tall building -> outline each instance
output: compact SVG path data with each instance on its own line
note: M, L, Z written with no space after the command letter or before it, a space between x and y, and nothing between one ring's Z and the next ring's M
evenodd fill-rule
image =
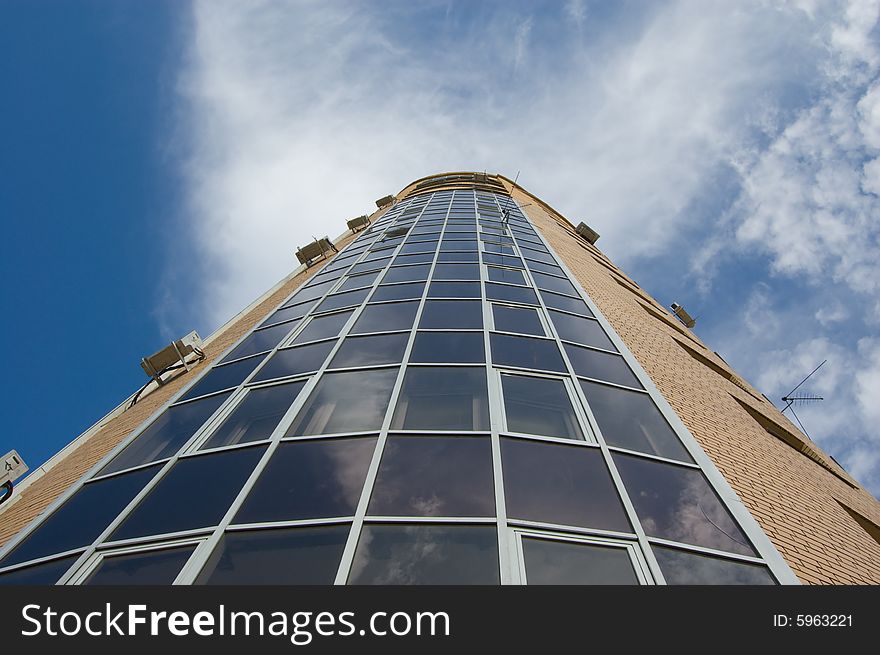
M392 584L397 583L551 584L555 583L714 584L880 583L880 504L759 393L594 246L595 233L577 228L546 203L502 176L455 172L416 180L339 238L324 262L300 268L203 343L203 362L171 373L118 407L21 483L10 501L1 506L0 582L73 584L204 583ZM320 255L330 243L312 245Z

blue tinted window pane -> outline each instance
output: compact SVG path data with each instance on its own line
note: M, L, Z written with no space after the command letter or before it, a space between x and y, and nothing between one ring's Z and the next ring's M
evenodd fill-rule
M477 252L453 252L441 252L438 254L437 261L446 263L450 262L475 263L479 261L479 256Z
M535 293L531 288L493 283L486 283L486 295L489 300L496 300L516 303L536 305L539 304Z
M54 585L67 571L78 558L79 554L13 571L0 574L0 586L13 585Z
M581 344L613 351L617 350L598 322L598 321L562 313L553 310L549 310L550 317L561 339Z
M363 528L355 555L349 580L350 584L404 585L423 584L445 585L464 584L500 584L496 527L449 525L379 525L367 524Z
M274 453L235 517L234 522L240 524L346 516L354 514L376 443L376 437L350 439L308 440L290 443L282 443Z
M418 264L431 263L434 257L434 253L418 253L412 254L398 255L394 261L394 265Z
M482 329L482 304L478 301L430 300L425 302L419 326L422 329Z
M418 363L481 363L485 361L484 340L482 332L419 332L416 337L411 355L410 361Z
M16 547L0 562L0 566L6 566L85 546L91 544L119 513L146 485L158 470L159 466L154 466L83 485L78 491Z
M435 267L433 275L433 280L480 280L479 265L475 264L456 264L438 263Z
M376 430L381 426L398 372L397 368L377 370L328 373L323 376L288 431L286 436L339 433Z
M279 350L271 357L253 379L253 381L262 381L277 378L292 376L315 371L320 368L335 343L334 340Z
M330 368L341 368L398 363L402 361L403 353L409 338L409 333L398 333L396 334L383 334L360 337L348 337L343 343L331 362Z
M441 242L440 251L478 251L478 245L476 240L445 239Z
M428 368L409 368L406 373L392 421L392 429L421 430L453 430L476 431L489 429L486 371L482 368L449 368L432 367Z
M413 437L391 436L386 443L368 511L371 515L388 516L495 516L495 507L491 446L489 438L417 436Z
M301 332L294 339L293 343L297 344L329 338L338 336L340 332L351 316L354 310L349 310L342 312L314 317L309 320L309 322Z
M493 304L492 308L495 330L541 336L545 336L545 331L535 308L515 307Z
M172 584L194 550L195 544L181 547L161 550L134 553L105 557L83 584L91 586L102 585L168 585Z
M567 371L555 341L492 333L490 337L492 352L492 360L494 364L524 368L563 372Z
M526 284L525 278L522 271L517 269L511 269L487 266L488 277L489 281L522 285Z
M180 459L156 485L111 535L110 540L118 540L150 535L170 533L216 525L224 515L265 451L265 447L251 447Z
M414 301L412 302L400 302L372 305L365 307L351 331L352 334L359 334L377 332L383 332L399 330L407 330L412 327L419 303Z
M628 552L624 548L531 537L523 537L522 544L528 585L604 585L623 584L634 585L639 583Z
M356 306L362 303L369 293L369 289L361 289L363 290L351 291L339 294L330 295L316 308L316 312L324 312L342 308Z
M305 384L304 380L297 382L250 390L244 399L222 423L201 448L206 449L268 439Z
M432 282L429 289L428 298L435 298L442 297L451 298L477 298L481 297L480 282Z
M286 336L297 326L298 322L291 322L255 331L249 336L222 360L224 362L267 351L276 347L282 340Z
M610 445L684 461L691 462L689 454L650 397L646 394L581 380L580 383L593 414L606 441Z
M566 279L548 275L536 271L532 271L532 275L538 288L565 294L576 296L577 292L572 284Z
M501 442L504 485L508 516L512 518L625 532L631 532L631 527L599 449L517 439L503 438Z
M349 272L351 275L384 269L391 259L390 257L391 251L383 251L377 255L375 255L371 258L357 264L352 267Z
M522 261L519 257L515 256L485 252L483 255L483 263L501 266L522 269L524 268ZM493 244L486 244L487 248Z
M333 279L319 283L310 285L303 288L298 291L288 304L296 304L311 300L316 300L322 296L334 285L335 281Z
M111 473L149 462L172 456L188 441L229 396L231 392L171 407L161 415L101 470L100 474Z
M502 378L505 411L508 429L515 432L580 440L584 438L563 380L546 378L511 375L504 374Z
M371 297L371 301L375 302L384 301L414 299L418 299L422 296L425 286L424 282L413 283L384 286L379 286L375 291Z
M634 456L615 454L614 460L640 521L648 535L745 555L756 555L746 537L730 513L721 502L700 470L673 465Z
M568 356L577 375L593 378L609 382L640 389L642 388L636 377L624 360L620 355L611 354L569 344L565 344L564 347Z
M299 319L306 315L316 301L312 301L304 304L288 308L279 309L263 322L262 326L268 326L286 322L296 319Z
M593 314L582 299L556 294L550 292L542 291L541 296L548 308L561 310L585 316L593 317Z
M264 355L259 355L220 366L215 366L206 374L186 393L179 400L194 398L225 389L237 387L264 359Z
M562 269L558 266L550 264L528 260L528 268L533 271L537 271L559 276L564 276L565 274Z
M346 524L314 527L233 532L224 535L199 577L196 584L225 585L329 585L333 584L349 532L350 526Z
M400 282L421 281L427 279L430 268L430 265L420 265L397 267L393 267L388 270L383 278L382 282L386 284Z
M339 287L338 291L346 291L371 286L379 274L379 271L374 271L348 277L343 284Z
M683 550L658 546L654 545L653 550L667 583L671 585L776 585L775 580L767 567L761 565L725 559Z

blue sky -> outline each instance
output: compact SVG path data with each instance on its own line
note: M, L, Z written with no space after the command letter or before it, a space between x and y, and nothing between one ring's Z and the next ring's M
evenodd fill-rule
M10 359L2 449L15 447L36 466L142 383L138 358L193 328L206 335L293 268L295 247L314 234L335 236L349 219L417 177L445 170L487 170L514 176L574 221L585 220L600 231L603 250L665 305L677 300L699 316L697 333L774 401L824 358L829 360L808 388L827 400L798 412L811 435L877 495L880 489L880 190L880 9L877 1L629 2L150 2L7 2L0 11L0 77L5 135L0 157L0 208L6 229L2 262L8 311L3 329Z

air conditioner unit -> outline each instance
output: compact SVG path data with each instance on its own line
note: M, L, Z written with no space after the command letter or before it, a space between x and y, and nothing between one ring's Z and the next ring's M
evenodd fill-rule
M352 232L356 232L362 229L366 229L370 224L369 218L366 214L347 221L347 226Z
M200 360L204 355L200 348L202 340L196 331L192 331L182 338L177 340L150 356L142 358L141 366L145 373L151 377L160 385L164 384L161 375L171 367L179 363L184 369L189 370L189 363L186 358L191 354L196 354Z
M576 233L585 239L588 243L593 244L599 239L600 235L598 233L583 222L580 222L576 229Z
M309 267L317 260L326 258L326 253L331 252L339 252L327 236L316 240L298 249L296 255L300 263Z
M381 209L394 203L396 199L393 195L388 195L376 201L376 204L379 209Z
M690 316L686 310L680 305L673 302L670 306L675 316L688 328L693 328L695 324L696 320Z
M2 466L0 470L0 485L9 485L29 470L27 466L16 450L12 450L4 456Z

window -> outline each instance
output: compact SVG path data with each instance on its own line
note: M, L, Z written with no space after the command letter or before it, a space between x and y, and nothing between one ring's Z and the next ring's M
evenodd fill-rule
M396 267L390 268L383 278L382 282L386 284L391 283L417 281L427 280L430 269L430 265L424 264L410 266Z
M596 448L573 446L519 439L503 438L501 442L503 475L508 517L518 519L625 532L632 531L622 505L600 451Z
M523 304L538 305L537 297L535 293L531 288L487 282L486 285L486 291L487 299L508 302Z
M624 543L603 542L596 540L553 539L541 536L523 536L521 542L526 577L528 585L628 585L639 584L640 580L636 572L630 550Z
M757 564L731 560L678 549L653 545L652 549L667 583L671 585L772 585L776 583L768 568Z
M499 365L541 370L565 372L566 369L556 342L548 339L539 339L494 333L490 335L493 364Z
M299 304L300 303L311 300L316 300L322 296L334 285L335 281L331 280L320 283L308 285L297 292L288 304L293 303Z
M237 387L265 358L261 355L251 357L228 364L215 366L192 386L179 400L185 400L205 395L222 390Z
M493 317L495 330L540 336L545 336L545 331L536 309L532 308L505 306L507 305L492 304Z
M585 302L579 298L574 298L544 291L541 291L541 297L548 308L560 310L571 313L589 317L593 317L593 313L589 309Z
M251 381L257 382L271 379L294 376L315 371L321 367L335 344L333 340L278 350L272 356Z
M399 255L395 258L394 263L395 266L399 265L414 264L429 264L433 262L434 256L434 252L428 252L424 253L420 253Z
M409 338L409 333L396 333L394 334L382 334L359 337L349 337L345 339L330 364L330 368L341 368L400 363Z
M547 436L552 436L580 440L584 438L563 380L547 378L501 374L507 430L515 432Z
M479 301L431 300L425 302L419 326L422 329L481 329L483 324L482 319L482 305Z
M180 459L126 518L113 533L109 540L119 540L150 535L170 533L216 525L226 512L265 450L265 447L251 447Z
M429 291L428 298L440 298L444 297L451 298L481 298L480 282L432 282Z
M415 367L407 370L392 421L392 429L421 430L449 430L480 431L489 429L486 373L483 368L467 368Z
M755 554L747 539L728 510L721 502L701 471L697 469L668 464L634 456L615 454L614 459L623 481L646 533L651 536L747 555Z
M360 305L369 293L369 289L361 289L363 290L351 291L327 296L315 311L318 312L325 312L338 309Z
M354 310L349 310L341 312L313 317L293 341L294 344L298 344L330 338L338 336L340 332L351 316Z
M368 510L370 515L391 516L495 516L495 507L491 445L487 437L390 436L386 444Z
M593 378L639 389L643 388L632 371L621 356L565 343L564 348L577 375Z
M419 303L414 301L409 301L366 306L351 331L352 334L358 334L399 330L407 330L412 327Z
M424 281L416 283L411 283L386 286L379 286L375 291L371 297L371 302L414 299L420 299L424 291L425 285Z
M542 262L539 262L528 260L528 268L532 271L536 271L558 276L564 276L565 274L559 266Z
M158 471L158 465L85 484L34 530L0 562L3 567L89 545L93 542L118 514L146 485Z
M440 251L436 261L445 263L448 262L475 263L479 261L479 255L475 252L444 252Z
M229 532L223 537L197 580L196 584L223 585L331 585L334 581L350 528L349 524L281 529Z
M380 428L386 411L398 369L388 369L330 373L324 374L287 432L287 436L340 433L355 431L372 431Z
M367 287L371 286L378 276L380 271L373 271L365 273L349 276L337 291L345 291Z
M487 267L488 279L493 282L497 282L524 285L526 284L525 278L522 271L518 269L502 268L491 266Z
M617 350L598 322L598 321L562 313L553 310L549 310L550 317L561 339L574 342L583 345L591 346L615 352Z
M312 440L282 443L274 453L235 517L234 523L254 523L347 516L354 514L376 443L375 437L348 439Z
M591 382L579 380L591 410L608 445L619 447L687 462L693 461L678 437L657 408L649 395Z
M446 263L438 263L435 267L433 275L433 279L438 280L480 280L479 264L466 264L456 263L452 264Z
M466 525L395 524L391 525L365 524L356 551L349 580L350 584L406 585L421 584L447 585L464 584L496 584L500 582L498 558L497 534L494 526Z
M293 330L297 323L290 322L263 329L257 330L247 337L232 351L223 359L221 363L260 353L271 350L277 346L282 340L286 336Z
M111 473L172 456L189 440L229 396L232 392L170 407L142 432L109 463L100 470L99 475Z
M420 363L485 363L484 337L482 332L418 332L415 339L410 361Z
M305 384L304 380L291 383L249 390L244 399L222 423L200 449L208 449L268 439Z
M54 585L67 571L74 562L79 558L79 554L74 555L11 571L0 574L0 586L13 585Z
M87 585L168 585L172 584L194 550L195 544L172 548L105 555L82 584Z

